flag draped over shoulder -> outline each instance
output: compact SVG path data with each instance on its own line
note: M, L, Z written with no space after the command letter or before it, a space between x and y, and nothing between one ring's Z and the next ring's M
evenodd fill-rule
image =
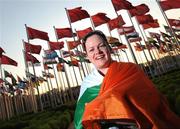
M83 116L82 121L84 128L92 128L92 125L96 125L97 129L98 129L98 121L103 120L118 120L119 122L123 120L132 121L136 122L140 128L144 129L147 128L159 129L168 128L176 128L180 127L180 118L170 111L169 107L167 106L167 102L165 98L160 94L153 84L148 78L140 69L138 66L132 63L123 63L113 62L110 66L101 86L98 96L92 101L86 104L85 109Z
M67 13L68 12L71 23L76 22L76 21L84 19L89 17L89 15L87 11L82 9L82 7L76 7L78 8L71 9L67 9Z
M108 22L108 21L111 19L107 17L106 14L107 13L98 13L92 16L91 17L95 27L96 27Z
M81 91L79 95L79 99L78 100L76 109L74 119L75 128L78 129L82 129L82 126L81 121L84 110L85 103L87 103L93 100L98 94L103 78L101 74L98 74L100 73L96 70L94 70L86 77L81 86Z
M14 60L5 55L2 55L1 60L1 64L11 65L16 66L19 64Z
M44 40L49 41L48 33L46 32L41 31L30 27L26 27L27 31L28 38L31 39L37 39L35 38L40 39Z
M36 54L40 54L42 46L41 48L41 45L35 45L25 42L24 41L25 47L26 52L28 52Z

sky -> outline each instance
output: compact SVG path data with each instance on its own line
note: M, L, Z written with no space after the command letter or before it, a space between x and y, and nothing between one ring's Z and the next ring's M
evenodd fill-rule
M18 74L21 78L25 76L25 66L24 59L22 51L23 49L23 45L22 40L27 41L27 36L25 28L25 24L30 27L43 31L48 32L49 37L51 41L56 41L55 34L53 27L54 26L58 28L62 28L69 27L69 24L65 9L65 8L70 9L81 6L91 15L94 15L99 12L103 12L107 14L108 17L112 19L116 17L111 1L112 0L0 0L0 47L2 47L6 53L4 54L18 62L18 67L5 65L2 65L2 68L10 72L14 75ZM148 5L150 9L150 13L154 19L158 19L161 26L160 29L164 32L162 25L166 23L165 22L155 0L129 0L134 6L139 4L144 3ZM73 29L81 30L86 28L90 26L90 19L85 19L80 21L79 21L72 24ZM166 11L166 15L170 18L179 19L180 17L180 9L174 9L172 10ZM39 45L43 46L43 49L48 49L47 42L39 39L35 39L30 41L30 43ZM130 24L125 11L121 11L117 12L122 15L124 20L127 24L126 25ZM96 28L104 31L108 36L107 30L104 25ZM34 55L42 62L42 51L40 55ZM153 32L160 30L158 29L149 30ZM111 33L115 35L116 31ZM63 41L63 39L59 41Z

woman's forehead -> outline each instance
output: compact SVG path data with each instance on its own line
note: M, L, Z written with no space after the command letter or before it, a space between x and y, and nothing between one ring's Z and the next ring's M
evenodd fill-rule
M103 42L102 36L101 38L99 35L93 35L89 37L86 41L87 44L87 42L90 43L88 42L95 43Z

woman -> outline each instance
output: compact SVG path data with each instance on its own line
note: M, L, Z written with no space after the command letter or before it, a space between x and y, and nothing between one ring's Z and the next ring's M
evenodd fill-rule
M93 31L85 36L83 45L86 52L87 56L91 63L93 63L96 69L93 70L92 73L85 78L81 86L80 93L76 109L75 116L75 129L88 128L88 129L95 128L124 128L133 129L137 128L142 129L167 129L176 128L180 127L180 118L170 111L167 105L167 102L161 94L157 90L153 84L139 68L138 66L132 63L119 62L113 61L110 55L110 48L107 41L106 36L100 31Z

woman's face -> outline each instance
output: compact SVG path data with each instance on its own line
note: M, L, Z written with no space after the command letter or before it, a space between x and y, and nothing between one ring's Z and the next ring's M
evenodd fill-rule
M109 67L109 66L111 62L110 50L109 49L102 39L101 38L101 37L97 35L93 35L88 38L87 39L85 45L88 59L89 59L91 63L93 63L98 70L102 70L101 69Z

